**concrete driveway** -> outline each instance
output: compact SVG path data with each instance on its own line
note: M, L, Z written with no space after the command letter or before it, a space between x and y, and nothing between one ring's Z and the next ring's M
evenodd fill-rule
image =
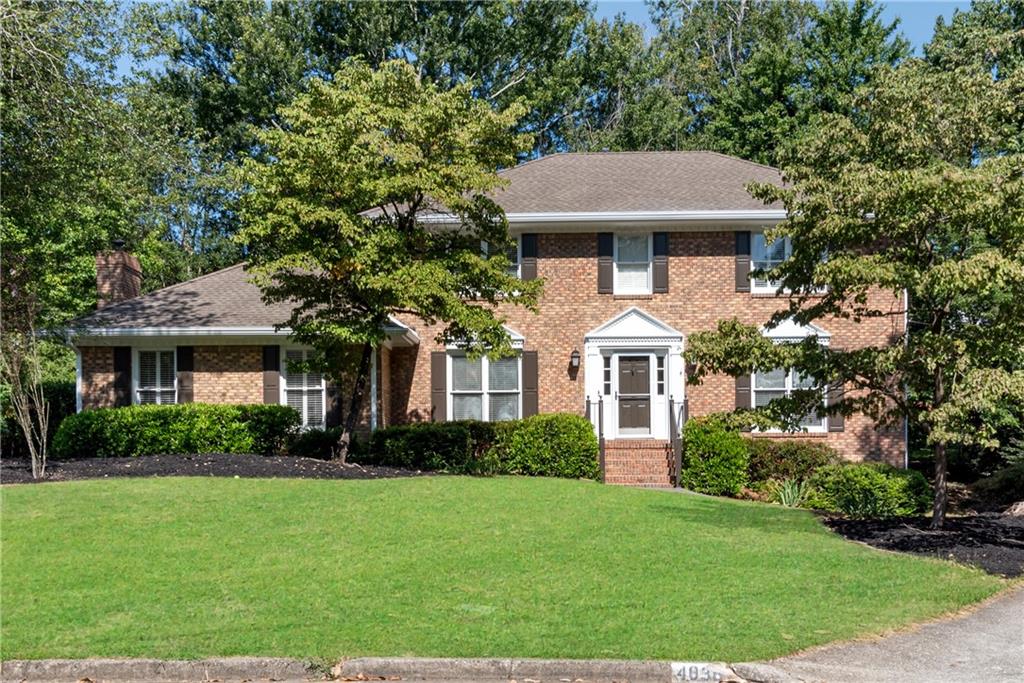
M878 681L922 682L951 681L982 681L989 683L1004 681L1024 682L1024 586L1016 589L965 615L923 625L908 631L869 641L824 646L799 655L773 660L769 664L797 679L810 682L823 681L830 683L862 683Z

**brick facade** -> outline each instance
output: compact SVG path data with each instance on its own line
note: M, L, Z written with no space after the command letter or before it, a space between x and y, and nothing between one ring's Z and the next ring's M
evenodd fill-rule
M110 407L114 406L114 372L113 349L109 347L82 347L80 351L82 377L81 381L82 403L83 409Z
M246 404L263 402L262 361L262 348L258 346L195 346L194 351L194 401L198 403L213 403Z
M503 307L508 326L525 337L525 348L539 353L540 412L584 412L586 367L575 373L567 366L572 350L584 351L584 335L634 305L686 335L714 328L719 320L735 317L747 324L762 324L787 302L783 297L735 292L735 238L733 232L676 232L669 235L669 293L638 296L621 296L597 293L597 234L543 234L538 237L538 276L546 281L537 315L516 307ZM429 419L430 395L430 352L442 349L432 341L440 329L405 320L418 331L422 343L415 349L403 349L394 354L391 398L394 423ZM879 430L865 415L847 418L844 432L802 436L826 441L850 460L884 460L901 466L904 458L904 430ZM856 323L847 319L822 320L815 323L830 333L833 345L847 349L888 342L903 333L902 301L877 291L871 295L880 308L893 311L891 316ZM735 380L725 376L708 377L702 385L686 387L692 417L735 408Z

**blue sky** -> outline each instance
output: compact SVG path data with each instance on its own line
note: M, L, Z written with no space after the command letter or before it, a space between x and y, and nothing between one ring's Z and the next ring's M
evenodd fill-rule
M970 1L904 0L905 1L883 3L883 16L886 21L900 19L899 29L909 41L916 52L920 53L921 48L932 36L936 18L942 15L947 21L956 9L967 10L970 6ZM628 20L645 26L649 38L652 32L646 5L642 0L597 0L597 16L611 18L620 13L624 13Z

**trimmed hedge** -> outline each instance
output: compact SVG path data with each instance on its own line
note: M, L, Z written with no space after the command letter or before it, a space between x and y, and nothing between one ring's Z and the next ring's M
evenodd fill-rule
M749 455L747 445L738 432L728 427L722 420L712 416L688 419L683 430L683 452L680 482L683 487L695 491L712 495L736 496L747 483Z
M440 471L456 474L493 474L497 472L497 467L490 454L495 438L495 423L468 421L414 423L377 430L371 437L367 452L358 456L357 460L362 463L411 469Z
M755 483L790 480L805 481L817 470L826 465L839 463L839 456L832 447L824 443L800 440L781 440L766 438L745 438L749 456L748 476L750 482Z
M584 417L572 414L546 414L532 416L516 422L502 423L498 431L494 450L502 473L552 477L600 479L599 446L591 423Z
M919 471L899 469L882 463L849 463L822 466L809 479L811 490L806 503L806 507L841 513L855 518L880 518L915 515L928 510L932 497L931 486Z
M281 454L298 431L300 417L294 409L279 405L214 405L193 403L176 405L144 405L90 410L66 417L54 435L53 454L55 458L109 457L181 453L252 453Z
M549 414L533 416L520 420L496 423L463 421L401 425L376 431L371 438L367 451L356 458L360 463L473 475L518 474L535 476L599 478L598 445L591 424L583 417L572 414Z

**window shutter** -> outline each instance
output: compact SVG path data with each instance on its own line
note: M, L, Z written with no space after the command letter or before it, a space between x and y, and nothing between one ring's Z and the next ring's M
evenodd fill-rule
M748 231L737 231L735 234L735 292L751 292L751 285L749 276L751 271L751 233Z
M522 253L521 257L520 272L522 280L533 280L537 278L538 241L536 234L522 234L521 239Z
M613 269L614 237L614 233L599 233L597 236L598 246L598 294L609 294L613 293Z
M838 414L828 416L827 420L829 432L843 432L845 429L845 419L843 415ZM828 395L828 401L830 405L839 402L842 398L844 391L844 387L841 382L837 382L829 386Z
M668 276L669 234L665 232L658 232L653 234L653 265L652 269L653 293L669 293Z
M539 373L537 351L523 351L522 356L522 417L527 417L538 414L539 410Z
M131 390L132 384L132 348L128 346L120 346L112 348L114 376L113 384L114 392L114 403L116 407L128 406L132 404Z
M178 387L177 398L177 403L190 403L194 401L193 379L194 363L194 347L190 346L177 346L176 351L177 358L176 362Z
M278 404L280 401L280 347L276 345L263 346L262 352L263 368L263 402L266 404Z
M326 381L325 395L326 399L325 412L325 419L326 427L329 428L340 426L342 418L342 402L341 389L337 382L333 380Z
M447 364L447 354L443 352L432 352L430 365L431 379L431 421L438 422L446 422L447 414L447 388L446 384Z
M747 374L735 378L735 407L738 409L752 409L751 375ZM745 428L740 431L750 431L749 428Z

